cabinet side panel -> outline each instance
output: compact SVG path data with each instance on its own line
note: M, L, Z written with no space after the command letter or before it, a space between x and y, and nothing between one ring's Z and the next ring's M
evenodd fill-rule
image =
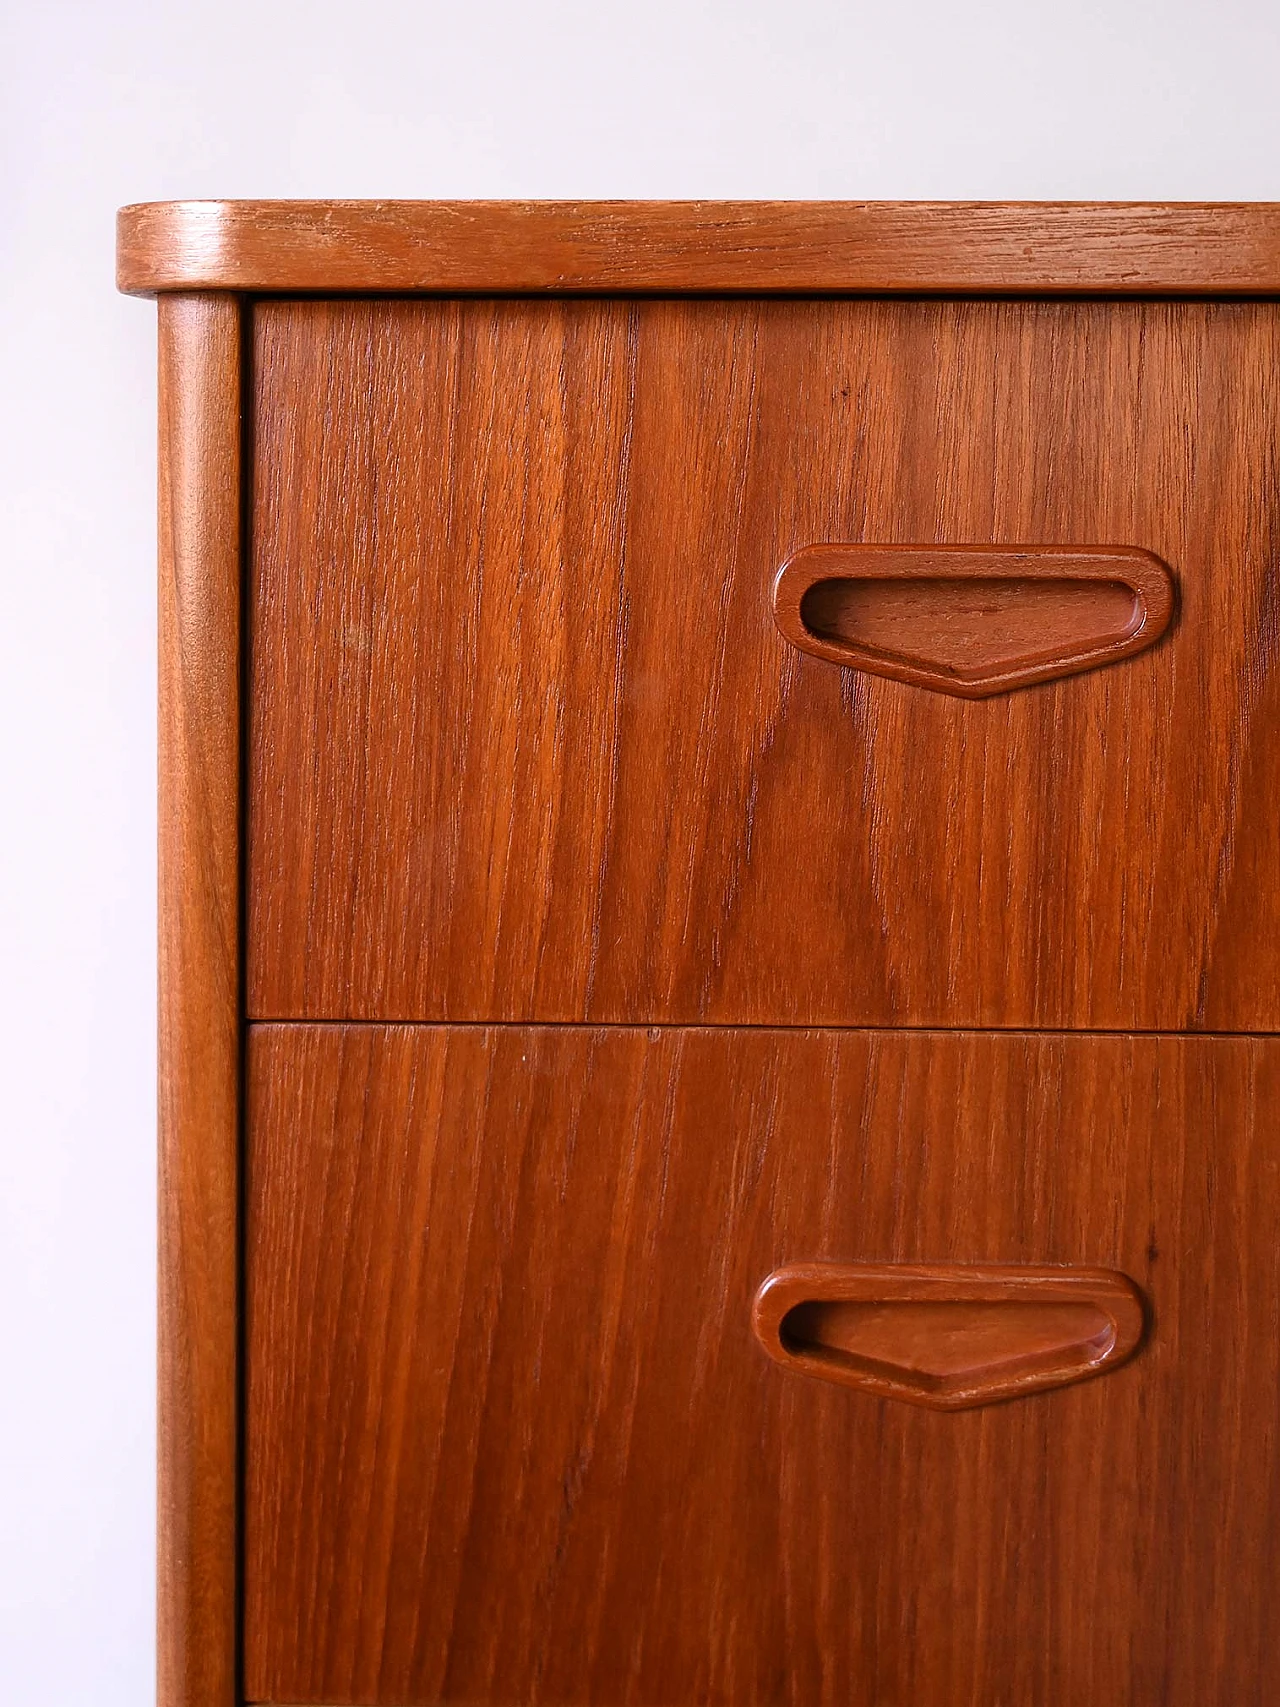
M236 1696L237 1215L239 1090L239 819L241 307L234 297L168 296L159 305L160 456L159 461L159 1082L158 1699L161 1707L230 1707Z

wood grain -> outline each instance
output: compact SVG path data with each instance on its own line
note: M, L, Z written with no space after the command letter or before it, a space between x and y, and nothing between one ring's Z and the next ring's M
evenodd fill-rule
M1280 1375L1279 1040L745 1031L264 1027L250 1032L248 1138L247 1692L249 1700L648 1707L871 1707L872 1703L1262 1707L1280 1692L1280 1477L1275 1398ZM751 1330L752 1297L766 1274L792 1261L1075 1265L1123 1270L1141 1285L1153 1314L1139 1354L1106 1378L980 1410L941 1414L798 1378L767 1359Z
M882 1024L1253 1030L1280 1028L1280 581L1280 310L1263 304L689 301L270 302L257 305L248 1001L256 1018ZM779 565L804 545L831 542L1141 547L1169 563L1179 583L1179 617L1161 644L1112 667L972 704L800 657L776 630L769 593Z
M121 290L143 294L179 289L338 293L349 292L902 292L1225 296L1280 294L1280 203L626 202L187 201L135 205L119 210L116 275Z
M236 1691L238 1229L240 1034L240 861L241 309L229 298L171 296L159 312L159 749L159 971L158 1700L161 1707L234 1707Z

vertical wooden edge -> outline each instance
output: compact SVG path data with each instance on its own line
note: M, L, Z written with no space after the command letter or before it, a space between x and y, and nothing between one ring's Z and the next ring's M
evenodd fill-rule
M238 1328L241 977L240 968L240 708L242 300L227 295L175 294L159 302L159 1190L157 1692L159 1707L231 1707L237 1698Z

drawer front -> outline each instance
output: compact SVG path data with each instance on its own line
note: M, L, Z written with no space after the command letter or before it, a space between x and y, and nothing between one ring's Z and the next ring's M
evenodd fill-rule
M248 1066L245 1688L250 1701L764 1707L954 1707L960 1700L1034 1707L1236 1707L1280 1692L1275 1396L1280 1375L1280 1176L1274 1157L1280 1041L1004 1035L280 1025L251 1030ZM1147 1300L1144 1343L1115 1371L1010 1402L954 1412L883 1397L765 1355L752 1302L764 1277L796 1265L1051 1265L1112 1275L1096 1296L1121 1295L1126 1274Z
M1280 494L1280 311L1274 304L687 300L266 302L255 308L247 991L260 1019L695 1021L1241 1029L1280 1027L1280 682L1276 620ZM977 699L867 672L790 644L770 607L778 567L808 546L862 543L1149 552L1171 567L1178 608L1162 642L1105 668ZM890 571L861 605L822 604L891 651L905 621L908 647L954 637L947 566L988 559L979 551L941 559L924 616ZM1087 588L1064 613L1035 585L1016 637L979 627L963 645L1037 660L1056 655L1060 619L1077 651L1116 614Z

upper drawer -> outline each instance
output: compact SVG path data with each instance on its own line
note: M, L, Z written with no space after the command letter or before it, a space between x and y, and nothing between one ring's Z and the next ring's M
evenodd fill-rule
M262 1017L1268 1028L1280 1023L1280 307L1261 303L686 300L275 301L255 308L248 889L248 1009ZM1140 548L1172 566L1178 609L1164 641L1113 666L977 700L857 671L793 648L775 623L770 594L779 566L805 545L856 543Z

